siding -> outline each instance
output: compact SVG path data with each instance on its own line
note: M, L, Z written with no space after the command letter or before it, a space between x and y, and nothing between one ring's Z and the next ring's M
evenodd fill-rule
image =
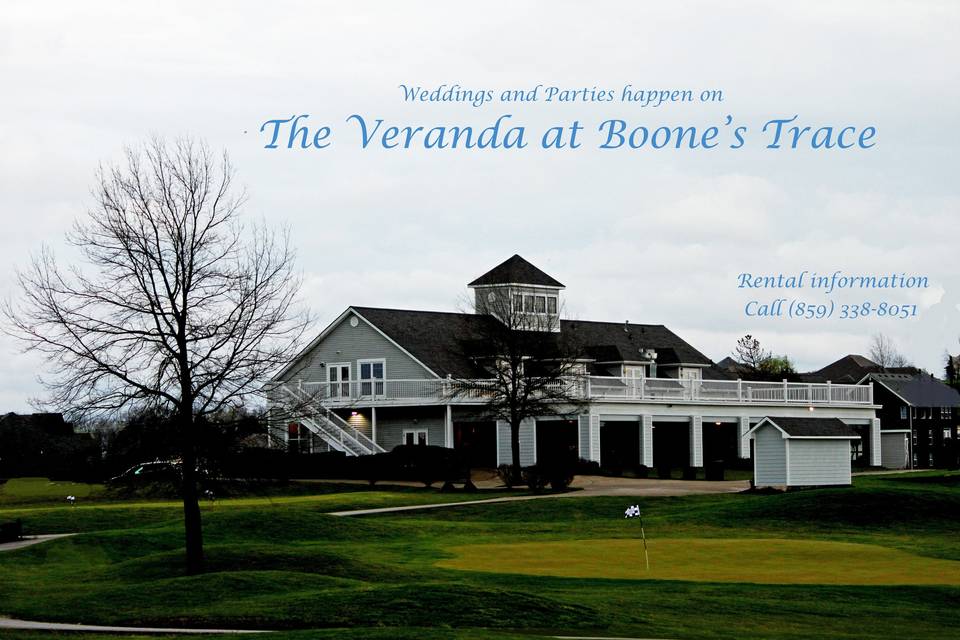
M786 464L785 455L786 451L785 442L779 430L772 426L766 425L753 433L755 444L754 460L755 470L755 484L759 486L786 485Z
M847 485L851 483L851 449L849 440L814 440L792 439L788 441L790 473L789 484L793 486L820 485Z
M891 469L902 469L908 467L908 458L909 454L908 443L908 433L881 433L881 465L886 468Z
M414 409L400 408L377 408L376 442L388 451L403 443L403 430L408 429L427 430L428 445L435 446L445 446L445 407L431 407Z
M351 363L351 380L359 380L357 359L384 358L386 362L385 376L389 379L414 379L435 378L426 369L364 321L359 319L358 327L351 327L350 319L354 314L348 314L321 342L301 357L297 364L283 376L284 381L301 379L305 382L327 382L327 370L319 363Z

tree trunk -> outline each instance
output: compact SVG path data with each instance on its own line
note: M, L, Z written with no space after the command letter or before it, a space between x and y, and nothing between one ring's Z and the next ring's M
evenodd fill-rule
M511 442L513 475L515 482L519 482L522 478L519 446L519 441L520 421L510 424L511 432Z
M197 457L193 442L192 423L192 416L186 418L182 418L183 424L182 486L181 490L183 502L185 534L186 561L187 573L192 574L197 574L203 571L204 560L202 527L198 496L197 477Z

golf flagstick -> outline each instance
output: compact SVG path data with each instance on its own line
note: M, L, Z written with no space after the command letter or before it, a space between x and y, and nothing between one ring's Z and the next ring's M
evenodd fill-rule
M649 572L650 568L649 557L645 534L645 530L639 505L631 505L625 512L625 518L629 518L638 517L640 521L641 531L641 535L643 543L646 571Z
M645 536L645 532L642 518L642 514L639 515L640 520L641 530L641 534L643 542L644 554L645 557L646 571L649 572L650 568L649 558L646 540Z

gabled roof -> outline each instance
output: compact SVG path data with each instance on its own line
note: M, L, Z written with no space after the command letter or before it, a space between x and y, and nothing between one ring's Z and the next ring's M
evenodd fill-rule
M819 418L765 417L744 435L751 435L764 426L769 424L781 431L785 439L802 438L859 439L859 435L853 429L838 418Z
M909 406L920 407L955 407L960 406L960 392L928 374L924 373L913 374L884 372L867 374L861 381L872 380L882 385L906 402Z
M559 288L564 288L564 285L535 266L520 256L516 254L468 284L469 287L509 284L520 284L535 285Z

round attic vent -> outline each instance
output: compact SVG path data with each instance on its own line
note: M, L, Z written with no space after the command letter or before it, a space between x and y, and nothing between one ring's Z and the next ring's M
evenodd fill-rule
M351 327L357 327L359 323L359 321L357 317L356 316L352 316L349 322Z

